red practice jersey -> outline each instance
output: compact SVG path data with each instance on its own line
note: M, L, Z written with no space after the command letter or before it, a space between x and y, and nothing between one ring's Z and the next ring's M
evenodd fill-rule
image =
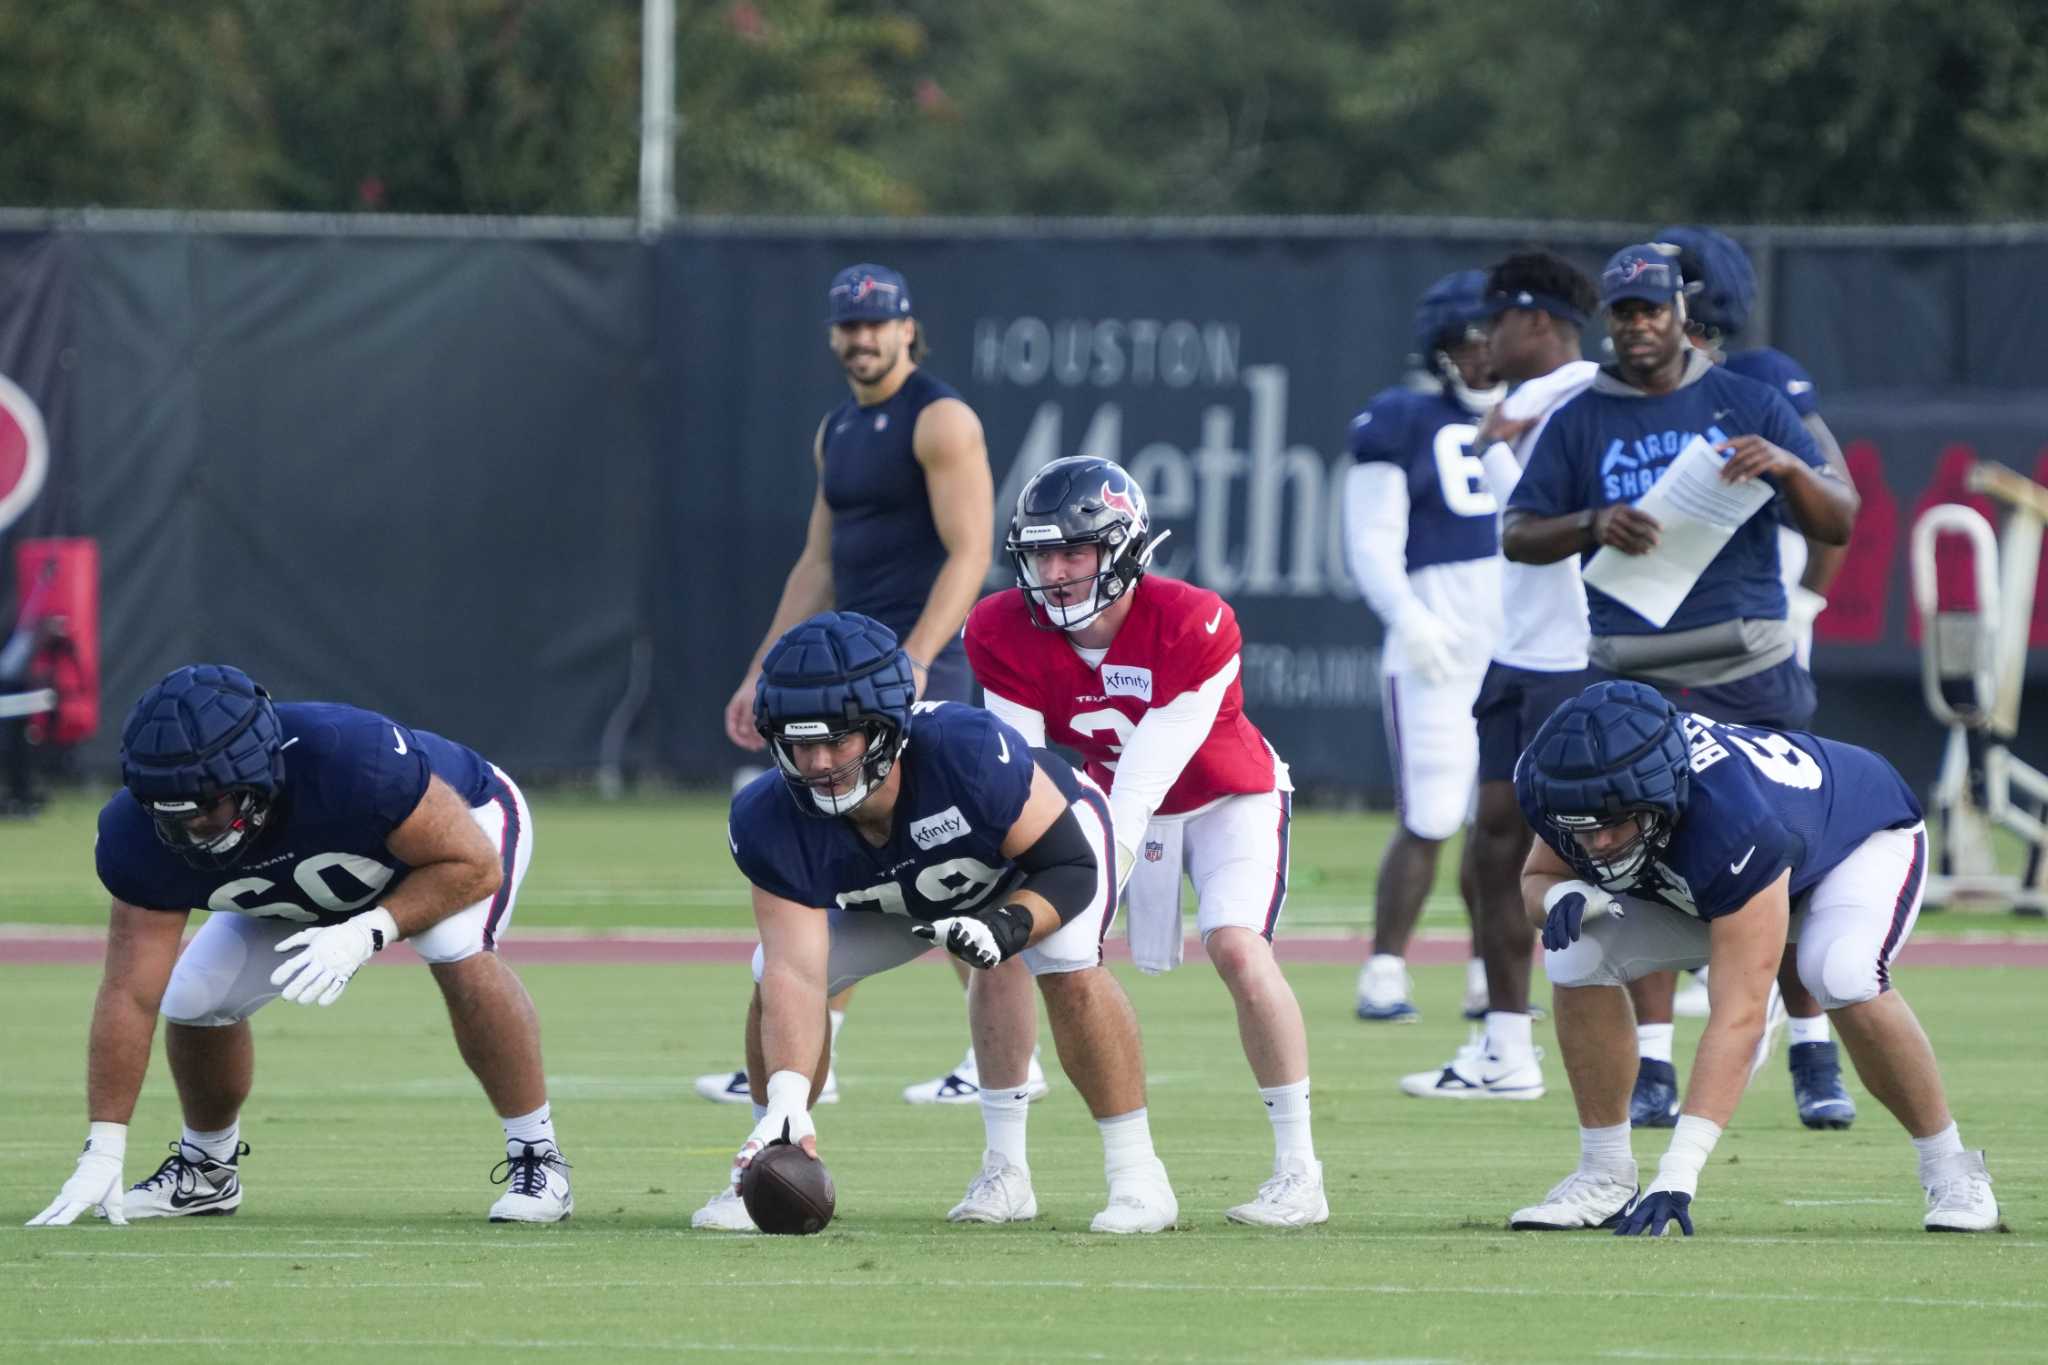
M1174 701L1225 669L1241 651L1241 634L1233 611L1217 593L1174 579L1147 575L1135 585L1133 605L1099 666L1091 667L1077 654L1066 633L1033 624L1021 589L1013 588L982 599L970 613L965 630L966 651L975 676L985 689L1045 716L1047 741L1068 747L1084 757L1088 774L1107 790L1112 784L1118 755L1147 710ZM1272 791L1276 785L1275 758L1263 736L1244 714L1241 679L1231 679L1211 731L1166 794L1157 815L1184 814L1225 796Z

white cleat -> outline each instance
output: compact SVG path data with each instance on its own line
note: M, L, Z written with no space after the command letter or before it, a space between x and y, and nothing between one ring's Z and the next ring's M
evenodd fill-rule
M1232 1222L1256 1226L1290 1228L1320 1224L1328 1220L1329 1210L1324 1188L1322 1162L1310 1159L1291 1158L1269 1179L1261 1185L1255 1200L1228 1209L1225 1216Z
M247 1143L238 1143L234 1154L225 1162L216 1161L180 1140L171 1143L171 1154L152 1175L132 1186L123 1197L123 1212L129 1220L164 1217L233 1215L243 1199L238 1170L239 1157L249 1151Z
M573 1213L574 1203L568 1173L570 1166L553 1145L539 1146L524 1143L519 1155L509 1155L492 1173L492 1182L506 1184L508 1190L490 1207L490 1222L551 1223L566 1221Z
M739 1104L752 1104L752 1097L746 1070L702 1074L694 1080L694 1089L697 1095L712 1102ZM828 1073L824 1086L816 1104L837 1103L840 1098L835 1065Z
M1541 1204L1517 1210L1510 1218L1510 1228L1521 1230L1564 1230L1613 1227L1637 1194L1636 1164L1630 1160L1625 1171L1589 1171L1578 1168L1552 1189Z
M905 1087L903 1099L910 1104L964 1104L978 1102L981 1091L977 1060L971 1048L957 1067L943 1077ZM1030 1060L1026 1081L1029 1101L1035 1102L1049 1094L1049 1085L1038 1056L1035 1051Z
M1679 1017L1698 1018L1707 1017L1710 1011L1707 968L1701 968L1695 973L1680 976L1683 983L1674 996L1673 1003L1674 1014Z
M1375 956L1361 968L1357 981L1355 1014L1360 1020L1409 1024L1419 1021L1420 1016L1411 999L1412 984L1404 962L1400 959Z
M1091 1231L1116 1234L1138 1234L1159 1232L1174 1226L1178 1216L1178 1204L1162 1163L1155 1159L1148 1166L1121 1173L1112 1180L1108 1204L1091 1222Z
M1010 1164L993 1150L984 1150L982 1169L970 1184L963 1199L947 1213L948 1222L994 1224L1029 1221L1037 1216L1038 1208L1028 1169Z
M746 1209L736 1185L729 1182L691 1216L691 1227L695 1229L742 1233L757 1233L758 1229Z
M1538 1049L1516 1058L1505 1058L1488 1051L1483 1033L1474 1035L1441 1070L1406 1074L1398 1084L1404 1094L1422 1098L1526 1101L1541 1099L1545 1090Z
M1922 1226L1928 1231L1969 1232L1992 1231L2000 1225L1999 1209L1992 1189L1983 1151L1977 1150L1945 1157L1936 1162L1925 1183L1928 1207Z

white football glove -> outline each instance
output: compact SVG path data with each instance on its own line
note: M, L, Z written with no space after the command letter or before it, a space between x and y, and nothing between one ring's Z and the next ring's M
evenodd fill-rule
M1441 682L1454 671L1454 639L1452 627L1419 600L1412 599L1398 614L1394 623L1393 635L1406 658L1409 670L1429 684Z
M811 1079L798 1071L777 1071L768 1078L765 1112L735 1156L732 1175L735 1188L739 1184L742 1167L765 1147L778 1140L786 1140L799 1146L806 1137L815 1140L815 1129L808 1107Z
M111 1225L124 1226L128 1223L123 1210L125 1183L123 1176L126 1124L94 1123L73 1175L64 1184L55 1200L25 1226L68 1226L87 1209L97 1208Z
M1788 620L1794 631L1802 631L1810 627L1827 606L1827 599L1822 595L1802 586L1794 586L1788 590Z
M337 925L309 929L290 936L277 945L276 952L303 949L271 973L271 984L281 986L283 998L298 1004L328 1006L336 1002L354 974L375 953L398 937L397 925L387 909L380 907Z

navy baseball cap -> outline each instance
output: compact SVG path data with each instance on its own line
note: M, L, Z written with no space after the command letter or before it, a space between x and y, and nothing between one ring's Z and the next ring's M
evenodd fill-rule
M1683 282L1676 256L1655 244L1645 243L1624 248L1609 259L1600 276L1600 305L1605 309L1624 299L1634 299L1666 305L1683 292Z
M912 304L907 284L901 274L882 265L865 263L848 266L835 276L828 291L828 322L881 321L911 316Z

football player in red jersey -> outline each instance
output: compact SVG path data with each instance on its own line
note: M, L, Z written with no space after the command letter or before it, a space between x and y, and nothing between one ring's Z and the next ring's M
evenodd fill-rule
M1291 787L1287 769L1243 711L1239 627L1229 606L1215 592L1146 572L1154 547L1144 493L1121 467L1105 459L1076 456L1047 464L1022 489L1007 540L1019 587L986 597L970 613L965 634L968 657L989 708L1034 744L1057 743L1082 755L1089 775L1108 791L1132 955L1139 969L1157 974L1179 965L1182 953L1181 876L1186 873L1198 893L1198 932L1236 1004L1240 1037L1275 1135L1274 1171L1253 1200L1227 1210L1231 1221L1285 1228L1325 1222L1329 1212L1311 1135L1306 1037L1301 1010L1272 953L1271 936L1285 898Z

